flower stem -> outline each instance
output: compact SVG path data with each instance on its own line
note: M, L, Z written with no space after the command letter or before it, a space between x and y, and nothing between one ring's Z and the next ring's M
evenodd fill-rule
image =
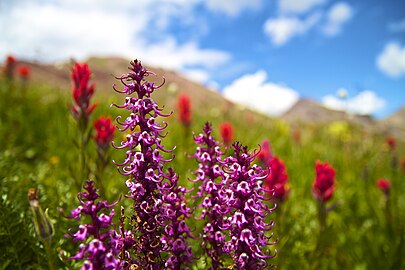
M51 241L50 240L48 241L44 241L44 244L47 256L49 269L52 270L56 270L55 266L54 265L52 253Z

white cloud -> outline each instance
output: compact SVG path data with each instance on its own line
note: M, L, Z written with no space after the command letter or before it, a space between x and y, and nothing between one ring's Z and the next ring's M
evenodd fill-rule
M138 51L143 56L144 62L155 66L159 66L165 68L170 68L181 71L187 67L195 65L199 65L208 68L213 68L229 61L231 56L227 53L213 49L201 49L194 41L179 45L174 38L169 37L159 43L155 44L145 45L142 51Z
M345 99L339 98L333 95L328 95L322 98L322 102L324 106L329 108L335 110L347 111L352 113L364 115L371 115L384 108L386 104L385 100L377 95L374 91L366 90L361 92L357 95L351 98Z
M189 69L191 68L187 69L182 72L185 77L192 81L203 84L209 80L209 75L205 70L199 69Z
M181 71L194 66L208 70L213 69L229 61L231 57L229 53L215 49L201 48L195 41L190 40L179 43L173 36L169 35L165 29L171 21L192 23L193 17L192 8L199 0L162 0L158 3L146 0L139 0L135 3L130 0L123 0L118 4L113 1L101 0L72 0L68 1L58 0L47 2L39 0L33 0L29 2L16 1L7 6L7 11L1 8L0 21L1 32L0 47L0 58L12 52L18 58L39 60L49 62L65 60L71 57L81 60L93 55L113 55L141 59L144 63ZM154 42L148 40L149 33L158 37Z
M298 101L299 95L295 90L282 85L266 81L267 75L265 71L261 70L253 74L247 74L236 80L231 84L223 89L223 95L228 99L234 102L239 103L253 109L270 115L277 116L285 112Z
M264 25L264 31L268 36L272 42L275 46L280 46L286 43L292 38L296 36L305 34L307 32L313 27L314 27L321 17L321 13L314 13L308 17L304 20L302 20L297 17L288 16L286 17L271 18L266 21Z
M324 25L323 30L323 31L326 35L333 36L334 36L340 33L344 24L345 24L351 19L353 15L353 11L351 6L348 4L344 2L338 2L331 7L327 14L325 27Z
M377 65L380 70L387 75L393 77L400 77L405 75L405 46L401 47L401 45L395 42L391 42L386 45L384 49L377 58Z
M257 10L261 6L262 2L262 0L207 0L204 2L208 9L212 11L217 12L224 13L230 16L235 16L239 15L242 11L249 9L253 10Z
M324 0L279 0L279 6L280 12L285 13L304 13L309 11L316 6L324 3L326 1Z

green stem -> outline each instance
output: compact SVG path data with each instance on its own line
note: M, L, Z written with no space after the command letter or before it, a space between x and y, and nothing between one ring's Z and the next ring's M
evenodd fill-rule
M320 269L322 265L321 261L324 255L325 251L325 242L327 234L326 229L327 229L326 222L327 213L326 206L324 202L319 202L318 205L318 214L319 230L319 234L315 250L314 259L313 269Z
M52 270L56 270L55 266L54 265L52 253L51 242L50 240L48 241L44 241L44 244L47 256L49 269Z
M79 175L77 183L78 190L81 190L82 182L87 179L83 179L86 177L85 168L86 161L85 144L86 144L85 139L85 130L80 130L80 134L79 151L79 160L80 166L79 171Z
M98 189L99 189L99 194L102 196L106 196L105 191L105 189L102 181L105 170L108 163L108 156L103 149L98 149L98 157L97 166L95 174L95 177Z

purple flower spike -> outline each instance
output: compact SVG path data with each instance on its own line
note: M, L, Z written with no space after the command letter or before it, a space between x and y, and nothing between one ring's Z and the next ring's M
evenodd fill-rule
M193 156L199 164L199 168L196 172L197 178L192 182L201 182L197 195L198 198L202 198L202 202L200 206L202 209L202 216L206 221L202 236L203 242L202 244L206 254L212 259L212 269L221 269L223 266L223 256L227 253L223 251L225 243L225 239L224 230L228 229L228 220L225 216L231 209L226 205L229 198L223 181L224 173L220 167L222 161L221 157L222 153L219 148L219 143L211 136L212 128L210 124L206 123L202 133L194 137L194 140L198 146L196 152Z
M233 145L235 155L222 159L223 154L220 150L219 143L215 141L211 134L213 129L207 122L201 134L193 138L198 146L194 157L199 163L196 173L196 179L191 181L201 183L196 197L203 199L199 207L203 208L201 219L207 220L202 235L203 241L202 245L206 254L212 261L212 269L222 269L226 267L232 267L232 269L265 269L268 265L265 259L272 258L265 247L275 243L269 241L272 236L264 233L272 229L273 223L267 224L263 221L273 209L269 209L263 202L265 194L262 181L266 176L266 171L256 165L251 165L257 154L253 155L248 153L247 147L242 147L238 142ZM234 261L234 265L225 265L230 258Z
M229 192L235 197L229 205L229 207L235 210L231 219L230 233L231 242L227 244L227 249L233 258L236 265L236 269L265 269L268 265L265 260L275 256L267 254L263 247L275 244L269 241L272 235L265 235L264 231L269 231L273 225L273 221L269 224L265 224L264 220L271 211L263 202L264 198L263 180L266 176L266 172L260 167L256 165L251 165L256 156L248 153L247 147L244 147L236 142L233 146L235 155L225 159L225 170L229 175Z
M85 192L79 192L78 197L81 205L72 211L72 215L67 217L78 220L84 216L88 216L92 219L90 224L81 224L76 232L69 235L73 241L81 242L79 250L74 256L70 257L71 260L84 260L83 265L81 269L101 269L105 270L116 269L122 269L120 261L116 258L121 250L121 240L119 235L113 230L109 229L112 225L112 220L114 213L113 208L108 215L106 211L116 205L118 201L113 204L108 205L106 201L96 202L99 197L93 181L87 180L84 187Z
M140 61L136 60L131 63L130 72L118 78L124 86L122 91L113 86L114 90L127 96L123 105L113 105L124 112L127 116L118 116L116 120L119 131L127 133L124 140L118 145L112 145L117 149L124 149L126 158L121 162L114 162L121 174L129 178L126 182L129 192L128 198L133 200L133 214L130 220L133 227L132 234L127 236L123 235L124 240L134 245L124 245L123 252L128 265L133 265L143 269L180 269L182 264L186 264L192 261L191 249L188 244L187 239L190 235L190 230L184 221L190 216L190 210L186 205L184 197L185 189L177 186L177 176L170 168L168 173L164 173L164 164L172 160L165 160L163 155L172 151L165 149L160 140L165 137L164 131L167 125L165 122L159 121L159 117L167 117L158 106L151 97L152 92L160 87L146 81L146 77L153 74L142 66Z
M162 204L163 210L167 213L164 224L165 225L164 234L162 241L164 244L163 250L172 254L166 262L165 268L170 269L180 269L183 262L187 264L193 261L193 257L190 246L188 244L187 239L192 237L190 227L185 223L185 219L189 218L191 214L191 210L186 205L184 196L185 196L186 191L185 187L177 186L178 178L172 169L169 169L169 173L164 177L169 180L168 187L172 192L165 192L162 198Z

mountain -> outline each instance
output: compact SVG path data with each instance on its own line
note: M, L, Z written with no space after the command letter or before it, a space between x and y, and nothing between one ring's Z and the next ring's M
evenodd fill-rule
M357 125L359 125L368 129L374 129L377 125L377 121L370 116L366 115L356 115L347 113L343 111L338 111L329 109L323 106L315 101L303 98L301 99L282 116L283 119L290 123L311 123L324 124L336 121L341 121L345 120Z
M226 115L231 114L233 119L248 121L265 122L272 119L271 117L246 109L227 100L219 93L211 90L200 84L187 79L181 75L175 72L159 68L146 67L156 73L156 76L151 75L148 79L153 81L158 85L165 82L163 87L154 93L154 99L160 104L165 104L166 108L174 111L177 106L177 96L181 93L187 93L190 97L193 106L193 110L198 110L203 114L209 114L213 116L221 114ZM325 124L336 121L346 121L362 127L368 131L381 133L398 137L399 138L405 138L405 107L396 113L385 119L381 120L376 120L369 116L349 114L345 112L328 109L317 102L313 100L302 98L280 118L291 124L301 123L304 124L312 123L319 124ZM126 73L130 62L121 58L110 57L108 58L92 57L86 61L89 65L93 73L92 81L96 84L96 89L98 98L111 98L115 95L112 89L112 85L116 83L119 88L121 83L115 78ZM41 84L52 87L56 87L62 91L70 91L71 87L70 73L73 63L73 59L70 63L65 63L54 65L36 63L22 62L31 68L32 73L31 80L37 84Z
M399 110L388 117L382 120L381 121L380 126L381 124L381 130L385 131L384 132L384 133L389 134L398 138L405 138L405 106Z

